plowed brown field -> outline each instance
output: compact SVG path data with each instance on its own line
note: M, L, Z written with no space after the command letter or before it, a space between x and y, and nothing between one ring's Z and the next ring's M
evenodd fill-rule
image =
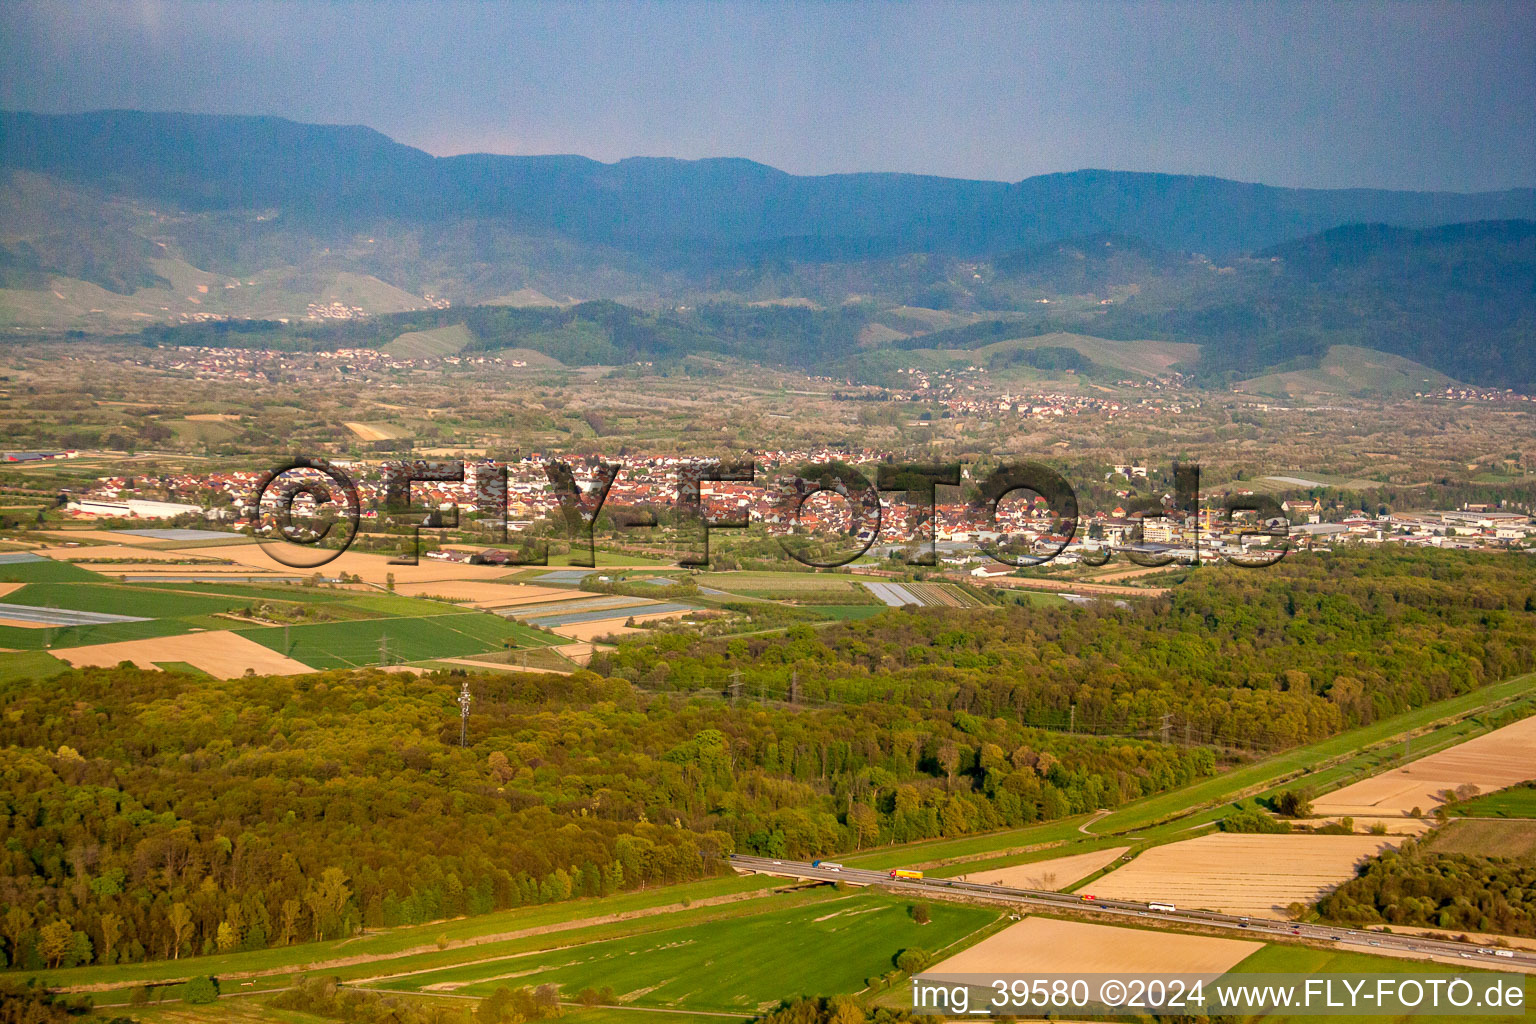
M226 631L209 631L182 635L86 646L54 651L56 657L76 667L91 666L112 667L126 660L148 670L168 662L186 662L218 678L230 678L241 675L249 668L260 674L284 675L312 672L312 668L235 633Z
M923 972L925 977L971 974L1090 973L1144 973L1217 974L1226 971L1262 947L1260 942L1135 929L1031 916Z
M978 883L1034 889L1064 889L1073 883L1111 864L1127 851L1129 846L1107 849L1055 858L1007 867L985 870L962 876L964 880Z
M1088 886L1097 897L1166 902L1183 909L1203 909L1280 918L1291 901L1309 904L1354 875L1358 862L1400 842L1385 836L1271 835L1218 833L1153 848Z
M1476 785L1484 794L1536 778L1536 717L1529 717L1487 734L1314 799L1313 812L1320 815L1405 815L1416 806L1426 813L1443 802L1439 794L1465 784Z

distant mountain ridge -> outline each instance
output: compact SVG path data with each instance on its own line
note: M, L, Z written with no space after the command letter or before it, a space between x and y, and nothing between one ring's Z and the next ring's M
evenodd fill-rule
M883 173L799 177L747 160L633 158L608 165L577 156L436 158L367 128L308 125L282 119L109 111L78 115L0 114L0 329L136 332L173 343L386 345L396 334L416 332L408 347L532 348L568 364L668 360L706 353L852 375L887 373L911 352L966 351L1043 370L1090 369L1091 356L1033 343L993 352L989 345L1056 334L1200 346L1179 368L1213 382L1316 369L1334 345L1391 353L1464 381L1536 391L1536 189L1476 194L1287 189L1204 177L1084 170L1005 183ZM505 301L540 309L497 312ZM399 314L371 325L353 317Z
M548 233L682 263L729 254L814 259L864 258L910 252L985 256L1100 233L1133 236L1167 249L1222 255L1257 251L1346 224L1375 221L1407 227L1536 217L1536 188L1482 193L1293 189L1195 176L1092 170L1045 175L1008 183L877 172L801 177L744 159L631 158L608 165L579 156L432 156L364 127L301 124L283 118L103 111L65 115L0 112L0 169L34 171L104 192L171 203L190 211L278 208L320 230L382 218L411 222L448 219L505 219L522 231Z

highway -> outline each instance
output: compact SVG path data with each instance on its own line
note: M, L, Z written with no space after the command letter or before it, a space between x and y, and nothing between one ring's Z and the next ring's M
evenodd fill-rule
M1359 952L1396 950L1438 955L1466 961L1481 968L1536 971L1536 951L1508 950L1514 957L1495 956L1491 948L1432 938L1234 915L1202 910L1152 910L1147 903L1108 899L1091 899L1084 893L1066 893L983 884L945 878L893 879L888 871L850 867L814 867L812 863L733 854L729 860L737 871L806 880L882 886L893 890L962 893L989 900L1052 909L1067 909L1110 917L1140 919L1132 922L1150 928L1160 921L1231 930L1243 937L1283 936L1345 947L1360 947Z

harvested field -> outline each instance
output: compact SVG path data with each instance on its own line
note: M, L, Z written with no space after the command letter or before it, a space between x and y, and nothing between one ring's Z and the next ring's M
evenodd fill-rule
M86 529L82 530L69 530L37 531L38 535L63 541L104 541L120 544L153 544L157 541L148 537L137 537L118 531Z
M1166 901L1184 909L1206 909L1230 913L1283 918L1290 902L1309 904L1354 875L1357 863L1397 844L1396 840L1377 836L1281 835L1218 833L1153 848L1092 884L1092 894L1104 898Z
M474 565L421 558L417 565L392 565L389 555L347 551L317 570L331 577L343 572L357 575L367 582L383 585L391 574L399 584L441 581L472 580L484 581L503 577L508 573L505 567ZM230 560L243 566L269 571L289 573L300 571L281 564L265 552L262 545L233 545L191 549L195 554ZM297 545L284 546L285 556L301 563L303 559L315 558L315 550Z
M0 582L0 598L26 585L24 582L13 582Z
M1395 769L1361 781L1313 800L1313 812L1322 815L1407 815L1416 806L1426 813L1445 801L1441 793L1470 783L1486 793L1536 778L1536 717L1530 717Z
M1022 973L1139 973L1218 974L1228 970L1263 946L1258 942L1119 927L1031 916L922 972L928 978L967 974Z
M203 413L201 414L190 414L183 418L190 422L236 422L241 419L241 415L237 414L209 413Z
M131 560L135 562L205 562L207 557L188 551L169 551L139 548L116 544L73 547L48 546L37 549L36 553L57 560L84 562L107 560ZM101 570L110 573L120 567L114 564Z
M557 634L579 640L589 640L593 637L613 634L622 635L628 632L642 632L623 625L626 621L647 622L683 617L688 614L688 610L644 614L620 615L611 619L594 620L547 627ZM582 627L601 627L585 632Z
M1111 864L1130 848L1122 846L978 872L974 874L959 876L964 880L978 883L1034 889L1065 889L1073 883Z
M273 563L273 569L262 569L246 564L206 563L200 562L193 565L170 565L162 563L139 562L114 565L110 567L98 567L98 571L112 577L127 576L133 579L152 579L156 577L170 577L174 580L193 574L199 577L222 574L227 574L240 577L272 575L281 575L292 577L302 571L292 569L280 568Z
M553 588L472 580L447 580L438 582L397 584L396 593L413 597L434 597L466 602L476 608L489 608L520 605L538 602L580 598L582 593Z
M90 666L111 667L125 660L147 669L166 662L185 662L219 678L229 678L241 675L249 668L260 674L294 674L314 671L310 667L232 632L213 631L78 647L53 652L56 657L76 667Z
M1536 821L1489 818L1464 818L1455 821L1437 832L1427 845L1428 849L1435 852L1468 854L1482 856L1536 858Z
M572 624L559 627L555 630L559 635L581 641L591 641L599 637L610 636L618 637L645 632L639 628L623 626L624 619L613 619Z
M360 440L373 441L394 439L407 436L405 432L387 425L356 422L343 422L345 426L355 434Z

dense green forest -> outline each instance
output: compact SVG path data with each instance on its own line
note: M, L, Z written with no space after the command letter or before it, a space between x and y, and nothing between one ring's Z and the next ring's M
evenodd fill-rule
M371 671L290 678L251 677L222 682L120 668L85 671L7 688L0 757L5 809L0 895L7 957L20 966L117 961L304 941L350 931L690 879L726 871L720 855L736 848L796 857L1020 824L1121 802L1211 773L1215 763L1209 750L1035 731L1009 721L896 707L802 709L650 694L592 674L477 678L469 749L458 749L457 677L418 679Z
M1349 924L1386 924L1430 927L1528 937L1536 936L1536 861L1530 858L1488 857L1429 851L1420 843L1409 839L1397 851L1388 851L1364 864L1358 876L1323 898L1317 906L1325 918Z
M818 631L798 626L785 635L713 640L664 633L598 658L593 669L653 689L717 689L728 674L739 671L744 692L784 698L793 680L799 700L867 705L894 704L1087 732L1160 736L1244 750L1280 750L1536 668L1536 579L1518 559L1397 549L1290 558L1266 570L1199 569L1159 600L1139 601L1121 609L1103 601L1093 607L899 611Z

